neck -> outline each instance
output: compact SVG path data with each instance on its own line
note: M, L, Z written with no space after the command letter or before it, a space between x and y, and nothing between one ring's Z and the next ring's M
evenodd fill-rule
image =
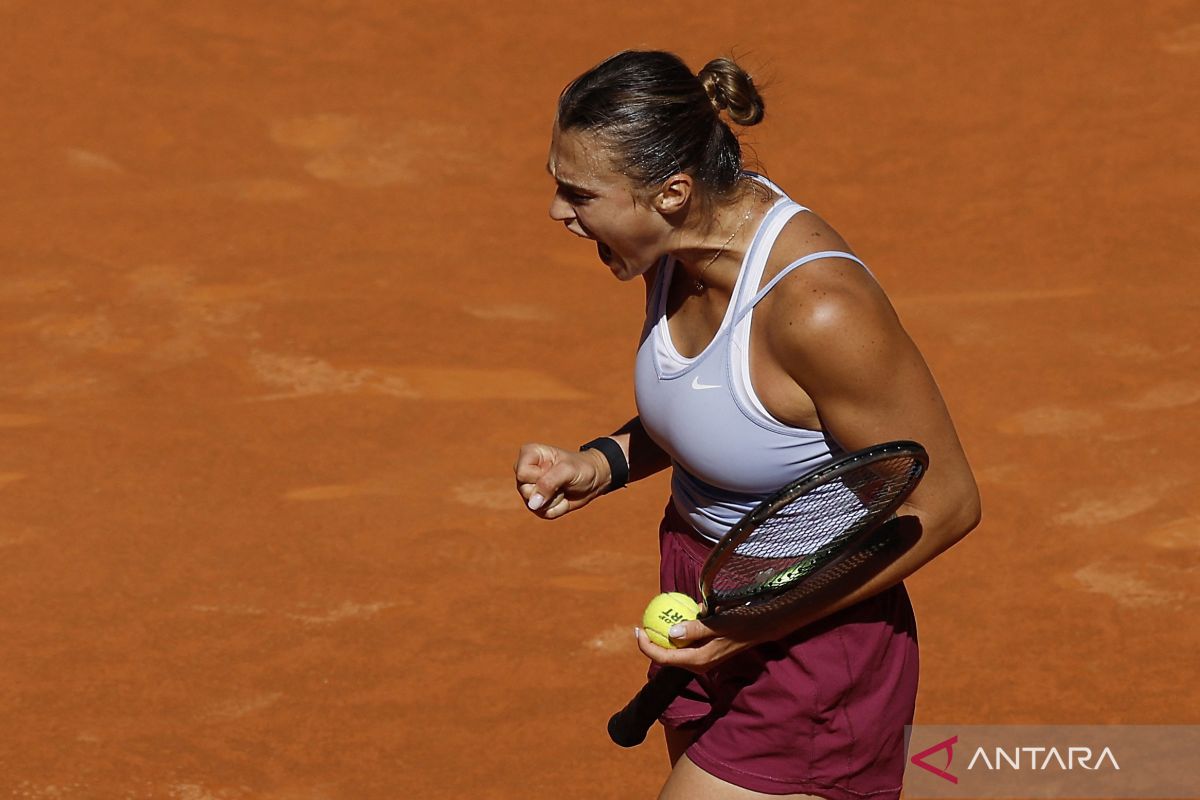
M730 201L707 212L697 208L694 213L697 218L692 225L684 224L680 231L677 245L668 252L677 259L682 271L698 293L708 288L731 289L756 227L756 223L764 209L764 195L756 190L758 184L746 186L750 181L744 181Z

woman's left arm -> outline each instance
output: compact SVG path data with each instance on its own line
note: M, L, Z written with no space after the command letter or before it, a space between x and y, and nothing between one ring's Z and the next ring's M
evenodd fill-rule
M762 340L770 357L813 402L824 430L848 452L898 438L921 442L930 454L930 466L922 482L897 513L910 518L912 533L907 548L879 570L844 583L845 592L772 624L753 630L715 632L700 621L686 622L684 635L673 639L682 649L659 648L639 636L639 647L654 660L702 672L747 647L779 637L895 585L965 536L980 520L980 501L977 486L940 392L927 365L881 289L862 269L841 263L815 261L806 266L802 280L782 280L755 315L756 324L766 324Z

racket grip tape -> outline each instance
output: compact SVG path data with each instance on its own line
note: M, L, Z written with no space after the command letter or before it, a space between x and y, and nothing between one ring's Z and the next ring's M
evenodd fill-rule
M653 724L695 676L691 671L678 667L664 666L638 693L625 707L610 718L607 729L611 740L617 745L628 748L642 743Z

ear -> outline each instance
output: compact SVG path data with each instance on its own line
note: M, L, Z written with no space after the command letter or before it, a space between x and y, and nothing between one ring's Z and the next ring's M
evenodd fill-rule
M694 179L690 175L680 172L668 178L657 193L653 196L651 203L656 210L665 215L673 215L686 209L694 190Z

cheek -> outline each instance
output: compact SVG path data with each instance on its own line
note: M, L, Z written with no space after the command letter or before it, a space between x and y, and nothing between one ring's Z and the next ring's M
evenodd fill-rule
M624 251L630 251L643 252L655 242L653 231L645 219L639 215L626 214L619 217L605 220L603 227L604 234L609 238L605 240Z
M657 231L646 224L644 220L638 220L623 231L623 241L625 250L633 257L640 262L650 262L662 254L661 243L657 235Z

